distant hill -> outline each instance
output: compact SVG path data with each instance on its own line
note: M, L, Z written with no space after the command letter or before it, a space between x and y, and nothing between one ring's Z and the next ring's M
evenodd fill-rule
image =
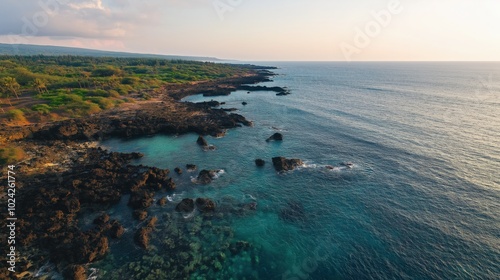
M80 48L53 46L32 45L20 44L16 45L0 43L0 55L21 55L25 56L32 55L72 55L83 56L106 57L124 57L147 58L174 59L202 61L221 61L220 59L212 57L179 56L173 55L143 54L136 53L118 52L97 50Z

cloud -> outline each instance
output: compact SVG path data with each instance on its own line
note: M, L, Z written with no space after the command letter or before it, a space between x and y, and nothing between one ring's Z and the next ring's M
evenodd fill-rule
M161 17L159 6L162 1L158 0L143 1L139 0L53 0L28 1L3 0L7 2L2 8L4 16L0 17L0 35L14 35L44 37L65 37L106 39L107 38L123 38L139 29L156 23Z

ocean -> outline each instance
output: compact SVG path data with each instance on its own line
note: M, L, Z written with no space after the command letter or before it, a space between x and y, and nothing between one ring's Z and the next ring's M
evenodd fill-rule
M109 150L124 152L142 152L146 156L135 163L170 169L177 186L175 193L159 193L157 199L167 196L169 202L166 207L154 206L148 211L159 218L149 251L140 250L132 241L137 222L132 220L126 197L111 210L111 217L119 219L127 228L126 236L112 244L111 254L104 260L92 266L97 279L147 279L173 279L179 270L189 271L189 279L500 279L500 63L460 62L356 62L261 62L255 64L279 67L273 80L260 85L288 87L292 94L278 97L272 92L254 92L238 91L223 97L190 96L183 101L199 102L213 99L225 103L224 108L237 108L238 112L254 122L254 126L229 130L224 138L207 137L208 143L217 146L215 151L204 151L196 143L197 135L158 136L127 140L110 139L101 144ZM207 218L198 211L184 216L172 210L182 198L208 197L217 203L218 210L214 216ZM177 166L184 168L189 162L201 168L222 170L210 185L194 184L197 172L176 174L172 170ZM279 174L272 168L271 157L301 158L306 164L296 170ZM265 142L275 131L284 134L283 142ZM263 168L256 167L254 161L259 157L267 162ZM173 231L184 239L171 240ZM255 211L244 206L256 203ZM353 162L352 168L342 166L346 162ZM187 246L164 245L170 242Z

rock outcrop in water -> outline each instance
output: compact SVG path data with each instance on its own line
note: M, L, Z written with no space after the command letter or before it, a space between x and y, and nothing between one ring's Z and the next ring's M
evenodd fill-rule
M214 211L216 206L215 202L207 198L197 198L195 202L198 209L199 210L202 212L210 212Z
M200 135L197 140L197 144L203 147L207 147L208 145L208 143L204 137Z
M191 172L196 170L197 168L197 166L193 164L186 164L186 167L187 171Z
M195 207L195 203L193 199L188 198L184 198L176 207L175 210L179 212L182 212L189 213L193 211Z
M261 167L263 167L265 165L265 161L262 159L256 159L255 162L256 166Z
M63 272L63 275L65 279L76 280L86 280L87 278L87 276L86 271L84 267L80 265L69 265L68 268L67 266Z
M147 249L149 245L150 235L154 228L157 221L157 217L153 217L149 219L149 220L146 224L138 230L136 232L134 236L134 240L141 248L146 249Z
M175 167L174 172L178 174L179 175L181 175L183 172L181 168L179 167Z
M280 133L274 133L273 135L266 139L267 142L272 141L282 141L283 139L283 135Z
M298 159L287 159L284 157L275 157L273 158L272 159L273 165L276 171L280 172L293 170L303 164L302 160Z
M212 182L212 180L216 177L218 170L202 170L197 177L197 182L201 184L208 184Z
M280 87L276 86L272 87L262 86L256 86L242 85L238 87L238 90L255 91L272 91L277 93L277 95L287 95L291 93L285 88Z

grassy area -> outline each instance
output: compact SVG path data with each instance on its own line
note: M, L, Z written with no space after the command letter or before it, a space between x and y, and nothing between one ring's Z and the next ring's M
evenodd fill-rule
M4 165L10 163L16 163L23 159L25 156L24 152L21 148L15 147L10 147L0 146L0 165Z
M172 60L137 58L109 58L70 56L0 56L0 97L1 119L13 122L24 122L31 120L43 119L48 116L55 117L78 117L96 113L102 110L109 109L131 100L128 95L141 92L138 96L148 99L144 91L157 89L167 84L178 84L218 79L246 73L250 70L243 66L179 60Z

